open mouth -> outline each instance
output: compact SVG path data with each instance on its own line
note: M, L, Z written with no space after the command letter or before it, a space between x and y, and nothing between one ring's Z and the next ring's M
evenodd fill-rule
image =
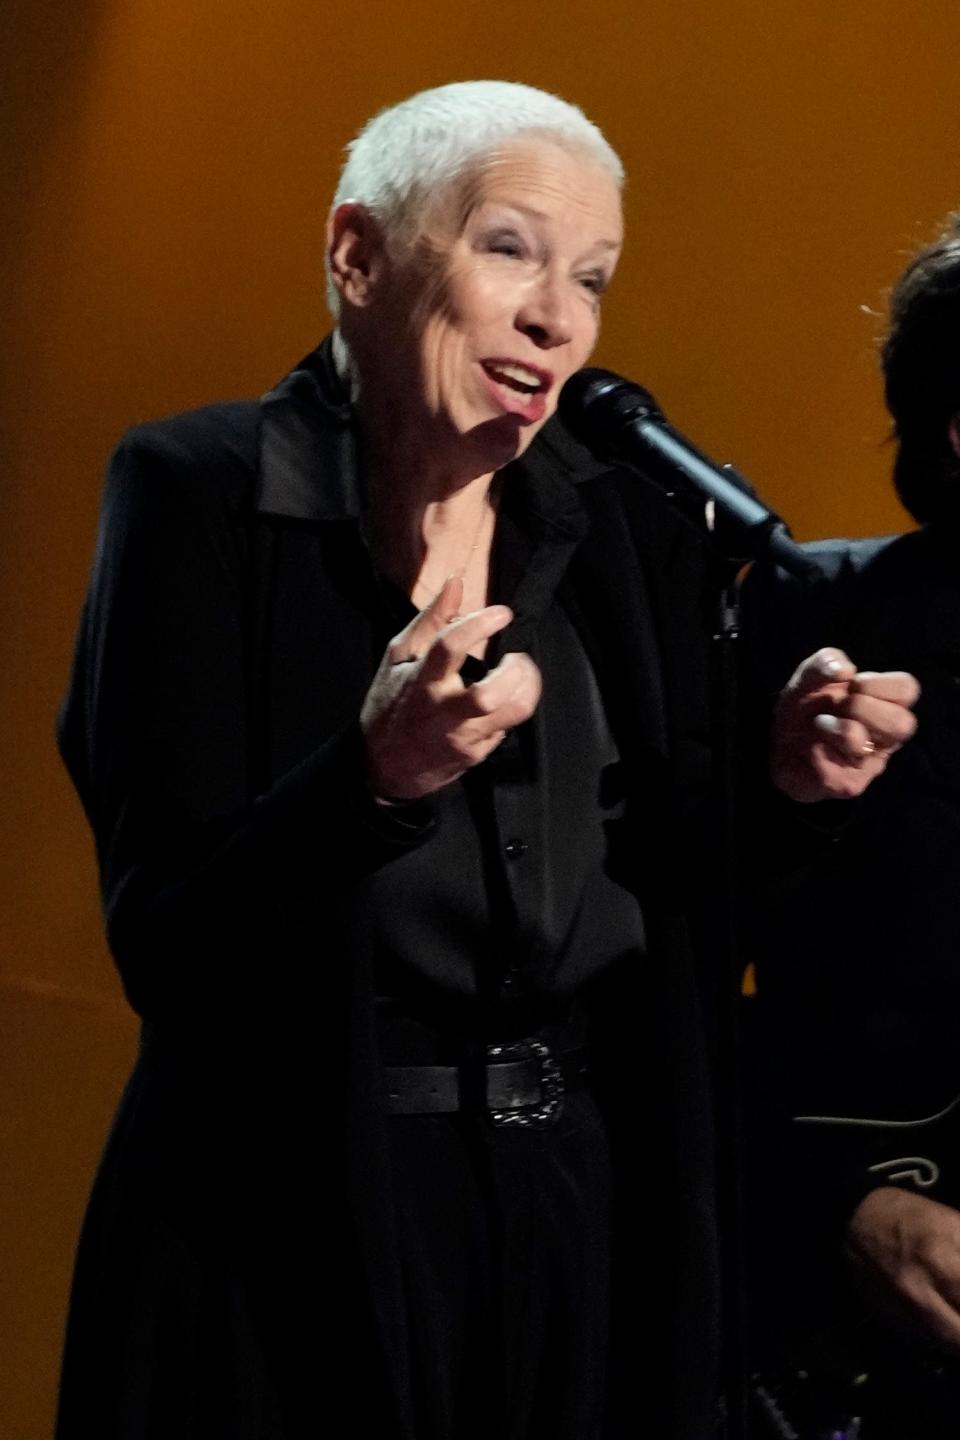
M515 362L494 360L483 362L483 368L491 379L524 396L530 396L545 392L550 386L550 377L525 365Z

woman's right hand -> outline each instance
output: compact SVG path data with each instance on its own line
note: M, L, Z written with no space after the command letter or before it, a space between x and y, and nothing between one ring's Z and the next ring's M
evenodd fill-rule
M458 612L462 597L462 580L449 578L433 602L390 642L363 705L360 720L366 741L371 785L376 797L389 800L417 799L440 789L486 758L500 744L507 731L532 716L541 694L541 674L528 654L509 652L482 680L466 686L458 673L468 654L510 623L513 613L504 605L494 605L461 617Z

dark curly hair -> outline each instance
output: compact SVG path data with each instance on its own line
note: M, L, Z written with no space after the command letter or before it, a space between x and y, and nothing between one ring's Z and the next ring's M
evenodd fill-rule
M950 423L960 412L960 212L953 214L939 238L916 255L891 289L889 327L880 349L887 407L893 419L898 448L893 481L902 504L916 520L923 523L960 504L960 460L950 440Z

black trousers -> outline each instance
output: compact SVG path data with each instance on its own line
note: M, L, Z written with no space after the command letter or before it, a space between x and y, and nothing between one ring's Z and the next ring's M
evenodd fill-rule
M598 1440L605 1432L610 1301L611 1185L609 1145L601 1115L587 1090L567 1095L564 1112L555 1124L541 1129L494 1128L484 1119L462 1115L391 1117L389 1131L395 1182L395 1199L414 1378L417 1440Z

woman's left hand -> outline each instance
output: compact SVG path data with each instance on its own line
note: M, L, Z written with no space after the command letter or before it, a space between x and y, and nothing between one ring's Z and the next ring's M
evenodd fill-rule
M918 681L907 672L859 672L843 651L824 647L801 664L779 696L775 710L772 740L771 772L775 785L792 799L806 803L859 796L885 768L891 756L913 735L917 722L911 711L920 694Z

